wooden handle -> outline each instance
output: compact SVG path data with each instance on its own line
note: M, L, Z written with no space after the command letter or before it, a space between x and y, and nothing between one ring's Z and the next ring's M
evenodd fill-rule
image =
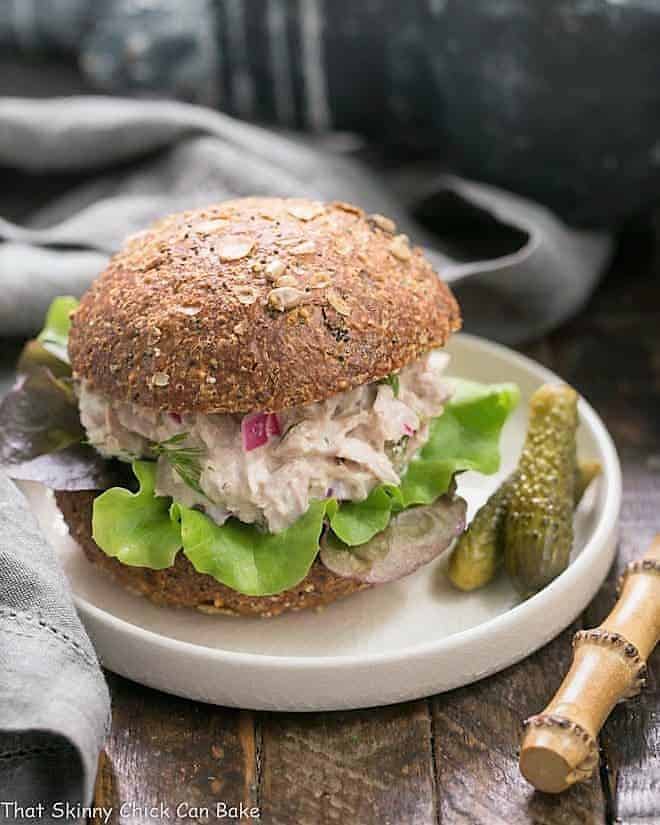
M605 721L617 702L636 695L645 683L647 659L660 639L660 534L657 534L645 556L629 565L619 584L619 599L607 619L596 629L579 631L574 638L574 654L572 666L555 696L545 711L526 720L520 759L520 769L525 778L539 790L557 794L575 783L589 779L598 764L597 738Z

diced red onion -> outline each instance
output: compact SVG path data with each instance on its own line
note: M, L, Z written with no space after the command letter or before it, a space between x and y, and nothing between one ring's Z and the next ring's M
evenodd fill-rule
M281 435L281 429L279 420L278 416L274 413L268 413L266 423L266 431L268 436L277 436Z
M267 443L271 436L277 436L281 434L280 424L277 415L273 413L254 413L243 417L241 424L241 431L243 447L246 451L250 451Z
M170 412L169 414L172 420L178 424L182 423L182 416L179 414L174 412Z

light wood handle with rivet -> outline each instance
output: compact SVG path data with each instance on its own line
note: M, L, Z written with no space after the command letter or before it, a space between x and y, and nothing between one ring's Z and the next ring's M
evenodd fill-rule
M597 629L579 631L574 638L574 656L571 668L554 698L543 712L526 720L520 756L520 769L525 778L539 790L557 794L575 783L588 779L599 763L597 739L602 726L617 702L636 695L645 684L646 661L660 639L660 534L657 534L644 558L630 563L621 580L618 600L612 612Z

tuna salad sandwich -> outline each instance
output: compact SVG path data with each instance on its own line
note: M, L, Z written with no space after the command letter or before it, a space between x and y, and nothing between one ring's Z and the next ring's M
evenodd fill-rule
M22 353L17 384L0 405L0 460L14 478L36 478L52 488L69 529L89 559L128 588L161 604L268 617L289 610L321 606L343 596L404 577L446 551L465 528L466 505L457 492L463 470L493 473L499 468L499 433L518 396L511 384L486 385L450 378L451 362L443 347L462 323L456 300L422 253L388 219L343 203L323 203L300 199L246 198L169 216L129 239L81 299L56 298L41 334Z

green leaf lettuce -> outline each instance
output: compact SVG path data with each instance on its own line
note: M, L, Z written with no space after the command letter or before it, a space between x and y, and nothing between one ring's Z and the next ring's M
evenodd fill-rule
M402 502L400 488L383 484L373 489L365 500L358 502L344 502L338 505L335 512L329 515L330 524L335 535L348 545L355 546L363 544L387 527L392 512L401 509Z
M355 546L364 543L386 527L393 512L415 505L429 504L448 491L455 473L471 470L486 474L497 472L500 463L499 440L502 428L508 416L518 403L520 390L513 384L497 384L489 385L463 380L451 379L453 394L441 415L431 421L429 440L409 465L400 486L382 485L374 489L366 500L360 502L342 503L329 521L333 531L346 545Z
M172 509L173 516L180 518L183 551L198 572L207 574L236 591L253 596L274 595L295 586L306 576L317 554L327 502L314 500L303 516L288 528L276 534L263 533L253 526L231 518L220 527L200 512L175 503Z
M218 525L202 513L155 494L156 463L136 460L132 466L139 483L139 490L135 494L121 487L111 488L95 499L93 507L93 539L104 552L128 565L162 569L172 565L180 548L198 572L207 574L236 591L253 596L272 595L295 586L306 576L318 552L320 536L326 511L332 508L333 501L313 501L306 513L287 529L277 534L268 534L232 518L222 525Z
M178 524L170 518L171 498L155 496L156 463L144 461L135 461L132 466L139 483L139 489L135 494L122 487L114 487L107 490L95 499L93 505L92 536L99 547L108 555L127 565L163 569L171 566L181 545L181 531Z
M60 360L69 363L67 347L70 328L70 314L78 305L78 300L71 296L59 296L53 300L47 312L43 328L36 340Z

